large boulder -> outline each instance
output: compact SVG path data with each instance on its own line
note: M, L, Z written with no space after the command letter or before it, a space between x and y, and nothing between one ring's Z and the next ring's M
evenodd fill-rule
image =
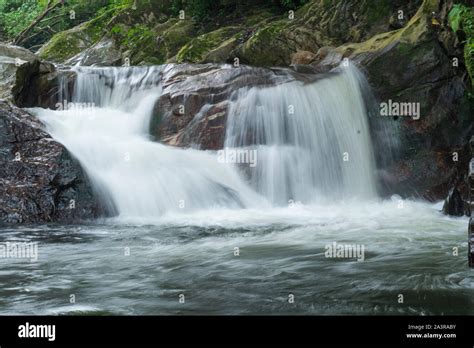
M11 100L15 99L13 90L15 87L17 80L17 73L20 69L24 70L28 70L28 68L38 60L37 56L28 50L21 47L8 45L0 43L0 99Z
M447 215L456 216L470 215L468 203L463 200L459 191L455 186L450 191L443 205L442 212Z
M40 60L38 56L23 48L4 44L0 44L0 99L9 101L21 107L40 106L53 108L58 99L59 87L58 73L56 68L53 64L46 62Z
M26 223L69 222L95 218L102 214L102 210L94 196L91 186L78 163L73 159L65 148L42 130L42 125L35 117L5 101L0 101L0 223Z

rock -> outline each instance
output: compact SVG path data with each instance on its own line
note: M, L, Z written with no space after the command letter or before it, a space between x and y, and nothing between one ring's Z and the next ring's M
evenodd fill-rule
M474 217L471 217L469 221L468 230L468 253L469 267L474 267Z
M393 174L390 180L382 183L388 187L387 193L395 192L403 196L414 196L436 201L445 197L452 182L460 182L466 173L468 160L466 144L473 130L472 118L472 102L467 97L463 69L452 69L451 56L456 52L450 52L440 44L439 35L449 35L446 31L432 28L431 21L432 12L441 5L438 0L425 0L417 13L409 21L406 26L398 30L376 35L365 42L342 45L336 49L345 57L349 57L362 67L380 103L390 100L397 102L415 102L420 106L420 118L415 120L410 117L384 117L381 121L387 123L387 127L396 128L395 135L399 143L392 154L394 160L382 169ZM464 194L467 186L461 184L458 188ZM382 145L374 144L381 151L388 151ZM379 106L377 112L380 117Z
M291 65L308 65L314 62L317 56L317 55L312 52L299 50L291 56Z
M170 145L214 150L222 148L224 139L227 114L228 102L234 92L244 87L250 87L272 85L289 81L293 79L303 79L300 75L287 69L250 69L244 65L236 68L230 65L204 64L200 65L192 65L184 64L176 65L172 64L167 66L163 74L163 93L156 104L151 125L151 134L162 141Z
M108 38L104 38L96 43L91 47L86 49L70 59L66 60L65 64L71 66L77 65L86 66L117 66L122 64L122 59L120 51L115 47L115 43L112 39Z
M55 141L41 129L42 125L36 118L24 111L4 101L0 101L0 223L23 223L70 222L96 218L104 213L94 196L90 185L79 165L69 154L63 146Z
M14 94L13 90L17 82L17 74L18 70L28 71L30 66L38 61L38 57L31 52L21 47L2 44L0 44L0 99L8 100L12 101L14 98ZM18 82L23 83L23 80Z
M41 47L37 54L42 58L40 59L51 61L57 63L63 63L68 60L79 54L90 47L95 43L96 38L91 23L87 22L69 30L63 31L53 36L51 40Z
M127 4L116 14L109 11L100 16L71 29L55 34L52 39L42 46L38 53L42 59L64 64L74 64L104 66L113 66L125 64L126 57L131 65L157 65L172 60L183 46L196 36L192 21L162 17L162 11L146 13L142 11L142 7L147 8L155 4L138 3L140 9L132 10L133 3Z
M228 60L233 50L237 45L237 37L241 30L239 27L234 27L226 27L204 34L193 39L191 41L181 48L176 57L176 61L179 63L186 62L194 63L213 62L213 61L222 62Z
M470 215L467 210L468 208L467 204L462 198L460 193L456 187L453 187L450 191L443 205L442 212L447 215L456 216Z
M58 98L58 72L53 64L46 62L40 61L39 57L24 48L0 44L0 99L6 100L14 103L19 106L24 107L37 106L53 108Z
M399 29L404 28L402 27L406 25L406 18L403 16L401 19L398 14L393 14L395 15L390 16L389 23L390 28L393 29Z

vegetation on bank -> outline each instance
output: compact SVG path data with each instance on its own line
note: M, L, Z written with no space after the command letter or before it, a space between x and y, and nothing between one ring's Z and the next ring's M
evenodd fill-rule
M239 18L247 13L249 8L262 5L272 7L275 12L298 8L309 0L270 0L266 1L256 0L0 0L0 41L12 41L27 48L35 49L49 40L56 34L108 13L112 15L117 15L127 9L148 9L160 14L164 17L178 17L183 10L192 19L197 27L214 27L219 26L222 19L230 20ZM19 38L20 34L39 18L41 19L24 36ZM141 31L148 34L143 28L134 28L135 35ZM129 36L133 39L133 33Z
M467 71L471 81L471 88L474 88L474 7L469 7L463 4L455 4L451 10L448 16L449 23L453 31L458 34L462 43L464 44L464 58Z
M100 55L102 47L113 47L114 51L107 56L116 56L115 62L103 61L110 64L123 63L126 57L130 64L161 64L167 62L232 62L236 56L243 63L265 66L290 64L292 54L298 50L306 50L315 53L320 46L338 47L347 43L361 44L362 48L376 38L385 35L397 41L401 35L413 37L410 42L416 42L420 31L410 32L409 28L422 27L412 25L415 12L421 5L438 10L440 5L438 1L409 0L404 6L406 19L401 30L392 31L391 23L400 6L389 0L342 1L338 0L0 0L0 38L34 50L42 47L39 53L42 58L56 62L63 62L96 45L98 49L87 54ZM471 82L474 81L474 11L465 0L455 0L448 17L449 25L456 34L463 49L464 62ZM295 20L288 20L289 9L295 9ZM414 53L408 50L399 54L403 56ZM376 46L382 46L386 40L378 40Z
M3 36L3 41L13 41L38 18L47 11L46 15L38 21L21 41L17 41L16 43L28 48L37 48L50 39L55 34L68 29L97 16L105 7L109 6L110 0L0 0L0 36Z

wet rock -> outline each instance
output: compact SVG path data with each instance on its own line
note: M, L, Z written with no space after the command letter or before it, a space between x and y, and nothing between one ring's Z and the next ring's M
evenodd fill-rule
M317 57L317 55L312 52L300 50L299 50L294 54L292 55L291 60L291 65L308 65L314 62Z
M457 188L453 187L450 191L444 203L442 210L444 214L454 216L459 216L468 215L468 207L466 202L462 198L461 194Z
M79 165L69 154L63 146L55 141L41 129L42 125L35 117L5 101L0 101L0 223L23 223L70 222L96 218L104 213L93 194L91 186Z
M448 28L433 28L430 23L433 11L437 10L442 3L434 0L424 2L418 11L402 29L376 35L365 42L342 45L337 50L357 63L364 70L375 93L379 103L390 101L416 103L420 108L419 118L407 117L381 117L379 107L376 116L389 127L396 129L395 134L398 144L393 150L393 161L384 168L391 176L391 180L383 182L388 188L385 192L436 200L444 199L453 182L461 182L466 172L469 159L467 155L466 143L473 131L472 116L472 101L467 98L465 71L452 67L452 58L457 52L448 50L453 47L445 42L454 42L455 38ZM462 194L466 194L466 184L458 187ZM439 20L446 25L447 19L444 17ZM379 151L391 151L380 147Z
M168 65L163 74L163 93L156 104L151 124L151 134L160 140L170 145L186 147L190 146L199 148L216 150L222 148L224 139L228 105L232 98L233 93L244 87L253 87L273 85L296 79L305 80L306 76L294 72L288 69L278 69L250 68L246 66L234 67L230 65L205 64L199 65L179 64L181 65Z

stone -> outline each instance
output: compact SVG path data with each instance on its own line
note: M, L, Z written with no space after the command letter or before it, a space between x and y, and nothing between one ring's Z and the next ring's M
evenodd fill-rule
M459 216L468 215L466 209L468 204L463 200L459 191L455 186L450 191L444 203L442 210L444 214L454 216Z
M315 61L317 57L315 53L307 51L299 50L291 56L291 65L308 65Z
M61 144L55 141L46 133L42 130L43 126L35 117L5 101L0 101L0 223L21 223L72 222L96 218L105 214L94 194L91 186L85 174L78 163Z
M0 99L13 101L14 97L14 89L17 84L17 74L18 70L27 71L30 67L38 62L38 58L36 55L24 48L10 45L0 44Z

